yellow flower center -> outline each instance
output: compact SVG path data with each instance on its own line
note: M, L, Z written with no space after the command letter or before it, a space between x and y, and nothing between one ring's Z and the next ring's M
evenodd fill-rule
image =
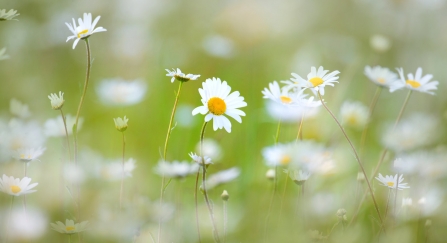
M358 121L357 116L353 115L350 115L347 120L349 124L353 125L357 125Z
M389 187L393 187L394 186L394 182L387 182L387 184Z
M77 37L80 38L81 38L81 35L85 34L89 31L86 29L84 30L83 30L79 32L78 33Z
M29 153L28 155L24 154L20 154L20 159L25 160L31 160L31 156Z
M285 165L289 164L291 160L290 156L286 155L285 155L281 158L280 163L281 165Z
M282 102L282 103L286 104L290 104L292 101L292 99L290 97L286 96L280 96L280 98Z
M215 115L221 115L225 113L226 109L226 104L223 99L222 99L218 97L214 97L208 100L208 108L211 113Z
M66 230L69 231L74 231L75 229L75 227L73 226L66 226Z
M319 77L316 77L312 78L308 81L312 83L313 87L316 87L322 84L323 84L324 80Z
M12 192L16 194L20 192L21 190L21 188L19 186L15 185L11 185L10 187Z
M407 80L406 83L407 84L411 86L413 88L417 88L421 86L421 85L418 81L412 80Z
M377 81L382 84L386 83L385 82L385 79L383 78L378 78Z

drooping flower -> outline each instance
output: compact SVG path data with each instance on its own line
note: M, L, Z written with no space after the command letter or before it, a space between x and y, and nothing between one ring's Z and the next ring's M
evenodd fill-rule
M432 90L437 90L437 85L440 83L437 81L429 81L432 79L433 75L429 74L422 76L422 69L423 68L419 67L414 75L411 73L407 74L408 79L405 79L404 75L403 68L399 68L397 69L399 73L400 79L392 85L390 87L390 92L393 92L404 87L409 89L434 95L434 91L433 93Z
M382 185L387 187L391 189L396 189L396 185L398 190L402 190L407 188L411 188L406 184L408 183L403 183L404 177L403 179L403 174L400 174L399 178L399 182L397 179L397 174L394 176L390 175L382 176L379 172L379 176L375 178L382 183Z
M16 19L12 19L20 15L21 14L17 13L17 10L11 9L7 12L6 13L6 9L0 9L0 21L14 20L18 20Z
M369 112L367 107L360 102L345 101L342 105L340 109L341 119L342 124L355 128L363 128L368 122L369 116Z
M171 78L171 83L173 83L175 79L181 82L187 82L191 80L196 80L202 75L188 74L182 73L182 71L178 68L175 70L174 68L172 71L168 69L165 69L168 73L165 75L173 78Z
M197 172L199 168L199 164L195 163L190 163L186 161L178 162L180 161L174 161L170 163L166 161L160 161L154 169L157 174L170 178L183 178L189 175Z
M73 44L73 49L75 48L80 39L85 39L89 37L91 35L98 32L103 32L107 30L102 27L99 27L95 28L95 27L98 22L100 18L98 15L92 23L92 17L91 13L84 13L83 15L83 19L79 18L78 19L78 26L76 26L76 23L74 18L72 19L72 23L73 24L65 23L69 29L73 34L73 35L68 37L66 41L67 42L72 39L76 39L75 40Z
M338 83L339 76L337 76L340 72L337 70L332 72L328 74L329 70L325 70L321 65L318 69L318 71L315 67L311 67L311 72L307 76L307 80L304 79L296 73L292 73L293 78L290 79L293 81L292 86L299 87L308 88L312 90L314 94L319 93L324 96L324 88L326 85L330 86L334 86L334 83Z
M196 108L192 111L192 115L195 115L199 113L205 115L205 122L208 122L213 119L213 128L215 132L218 129L224 128L227 132L231 133L231 121L224 115L230 116L240 123L242 123L241 116L246 116L244 112L238 109L239 108L247 106L247 102L244 102L244 97L240 96L240 92L235 91L230 94L231 88L226 81L222 81L218 78L208 79L202 83L203 89L199 87L199 92L202 98L201 100L203 105Z
M396 82L398 82L398 78L397 74L391 71L387 68L384 68L380 66L376 66L372 67L368 66L365 66L364 73L372 82L380 86L389 88L392 85Z
M115 125L116 129L121 132L123 132L127 129L128 125L127 123L129 119L125 118L127 117L125 115L124 118L116 117L118 118L113 118Z
M27 177L22 178L22 179L12 177L14 176L9 177L4 174L3 175L2 179L0 179L0 191L2 191L5 193L10 194L8 195L18 196L35 192L37 190L30 190L33 189L36 185L37 187L38 183L28 184L31 182L31 178Z
M96 89L96 93L98 94L100 100L104 105L111 106L128 106L140 103L143 99L147 91L147 85L144 81L140 79L132 80L126 80L119 78L109 79L102 80L99 84Z
M41 156L46 149L47 148L41 147L37 147L39 148L23 148L17 149L15 154L13 157L23 162L29 162L36 159Z
M65 224L59 221L58 221L55 223L50 223L52 229L60 233L65 234L73 234L85 231L88 223L88 221L84 221L80 223L76 223L76 225L73 220L66 219L66 220Z
M50 99L51 103L52 109L57 110L61 109L65 101L63 97L64 94L61 90L59 93L59 97L56 93L52 93L47 97Z

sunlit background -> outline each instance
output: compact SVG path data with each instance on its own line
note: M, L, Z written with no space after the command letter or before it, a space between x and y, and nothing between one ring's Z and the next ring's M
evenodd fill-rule
M445 202L447 181L446 110L447 3L443 0L362 0L229 1L137 0L56 1L44 0L12 1L2 0L0 9L18 9L17 21L0 21L0 50L4 47L9 58L0 61L0 175L24 177L24 163L13 159L8 137L14 129L23 130L23 144L46 147L44 154L27 167L27 176L38 182L37 191L26 196L27 218L22 220L18 214L23 211L23 196L15 198L10 209L11 196L5 193L0 194L0 240L8 230L10 242L68 242L69 238L51 229L50 223L71 219L90 222L80 238L72 236L72 242L158 242L159 220L162 216L161 242L198 242L194 202L195 174L179 180L175 179L167 186L162 205L158 204L162 179L154 170L161 158L170 116L179 82L171 83L165 69L179 68L186 74L201 74L200 78L183 84L167 155L167 161L192 161L187 153L196 152L204 117L190 115L193 108L202 105L198 89L207 78L217 77L228 82L233 91L239 91L248 104L241 124L232 119L232 133L207 127L205 136L214 164L208 168L209 175L234 167L240 168L240 175L234 180L209 190L219 232L223 237L224 203L220 196L225 189L231 195L227 205L227 242L309 242L310 238L328 242L376 242L378 238L386 242L443 242L446 236L447 218ZM338 118L344 101L357 101L369 107L377 86L363 74L366 65L387 67L391 70L401 66L406 73L414 73L418 67L440 82L434 96L414 91L401 119L410 122L410 130L422 130L413 147L390 151L379 171L383 175L394 175L392 163L397 156L417 158L414 166L428 169L424 175L403 175L411 188L398 193L398 214L387 221L386 233L380 233L377 216L370 197L366 198L355 222L347 226L355 212L366 185L357 179L358 165L349 146L335 122L323 108L303 121L303 138L324 144L333 154L333 164L318 174L312 175L307 183L305 198L300 192L301 187L294 183L278 168L276 193L270 205L275 181L266 178L267 167L262 152L265 147L274 146L278 120L266 110L267 104L261 92L271 82L291 79L291 72L306 76L312 66L322 66L329 71L340 70L339 84L325 89L324 101ZM75 116L83 88L87 63L85 43L81 41L72 49L73 40L66 42L71 33L65 23L81 17L84 12L102 16L97 25L108 30L92 35L89 39L93 59L89 85L81 115L83 122L78 134L80 168L63 168L69 164L65 136L49 136L47 120L60 117L60 112L52 109L47 95L64 91L63 113ZM390 91L383 89L368 128L368 135L361 156L368 176L375 167L407 94L407 90ZM125 80L140 85L135 88L143 98L127 106L103 97L115 92L106 90L104 81ZM124 116L129 119L125 137L125 161L133 158L136 167L124 181L123 210L119 208L122 134L116 130L113 118ZM203 196L199 193L198 208L202 242L213 242L212 228ZM281 123L279 143L293 142L297 136L299 119ZM388 190L371 177L381 213L386 211ZM13 98L29 106L29 117L18 117L9 109ZM356 148L360 144L362 129L345 127ZM80 182L81 199L79 219L74 204L76 194L68 189ZM347 222L340 223L336 212L342 208L346 210ZM428 192L435 202L423 207L420 198L427 197ZM401 207L403 197L412 199L412 206ZM390 135L393 141L400 135Z

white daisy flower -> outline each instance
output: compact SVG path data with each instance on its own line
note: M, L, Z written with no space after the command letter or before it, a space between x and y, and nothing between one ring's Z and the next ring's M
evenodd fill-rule
M9 216L10 220L8 226L4 225L7 227L8 231L9 242L38 242L47 231L48 219L47 220L48 215L46 212L30 207L29 205L25 211L22 207L17 207L12 209ZM2 217L2 219L6 219L6 217Z
M204 82L202 84L203 89L199 88L199 92L202 98L201 100L203 105L196 108L192 111L192 115L195 115L199 113L205 115L205 122L208 122L213 119L213 128L215 132L218 129L224 128L227 132L231 133L231 122L225 115L230 116L240 123L242 123L241 116L246 116L244 112L238 109L239 108L247 106L247 102L244 102L244 97L240 96L240 92L236 91L231 93L231 88L226 81L221 82L221 79L212 77L212 79L208 79Z
M122 160L118 160L108 161L104 164L103 163L100 173L101 171L101 177L111 181L118 180L120 180L124 178L132 177L132 173L133 171L136 167L136 162L133 158L129 158L124 164L124 173L123 170Z
M190 153L189 154L189 155L193 160L195 162L199 164L199 165L203 165L203 159L205 161L205 165L212 164L212 162L211 158L207 156L203 156L203 158L202 160L202 156L198 156L198 155L192 152Z
M318 113L320 107L308 108L300 106L285 106L276 102L268 100L265 107L268 113L273 119L277 120L281 120L281 122L289 123L293 123L300 122L304 115L304 119L315 117Z
M96 92L99 97L100 101L104 104L110 106L128 106L140 103L143 99L146 93L147 89L147 85L144 81L139 79L130 81L119 78L109 79L102 80L96 89Z
M14 20L18 20L16 19L12 19L20 15L21 14L17 13L17 10L11 9L7 12L6 13L6 9L0 9L0 21Z
M3 60L9 59L9 55L6 54L6 48L2 48L1 50L0 48L0 61Z
M44 132L46 136L51 137L61 137L66 136L66 133L62 116L58 116L58 117L51 119L46 120L44 124ZM72 135L72 127L74 126L75 122L75 117L69 114L68 113L65 117L68 135ZM82 127L82 125L84 120L81 116L78 121L78 125L77 129L78 133Z
M20 101L13 98L10 102L10 112L14 115L22 119L27 118L31 116L31 112L29 111L29 107L28 105L21 102Z
M339 76L337 76L340 72L337 70L332 72L328 74L329 70L325 70L321 65L318 69L318 71L315 67L311 67L311 72L307 76L307 81L294 72L290 74L295 77L290 79L294 82L289 84L289 85L285 87L299 87L308 88L312 90L315 95L318 91L322 95L324 95L324 87L327 85L334 86L334 83L338 83Z
M125 115L124 118L116 117L118 118L113 118L115 125L116 129L121 132L123 132L127 129L128 125L127 123L129 119L125 118L127 117Z
M160 161L154 169L156 173L162 176L163 176L171 178L183 178L191 174L197 173L197 172L199 168L199 164L195 163L190 163L186 161L178 162L180 161L174 161L170 163L166 161Z
M3 175L2 179L0 179L0 191L2 191L5 193L10 194L8 195L18 196L35 192L37 190L30 190L33 189L36 185L37 187L38 183L28 184L31 182L31 178L27 177L22 178L24 179L14 178L13 176L9 177L4 174Z
M342 124L355 128L363 128L368 123L369 117L369 111L368 107L367 107L360 102L345 101L342 105L340 109L341 118Z
M165 75L173 78L171 78L171 83L173 83L176 79L181 82L187 82L191 80L196 80L202 75L186 74L182 73L180 69L178 68L175 70L174 68L171 72L169 69L164 69L169 73Z
M65 224L59 221L58 221L55 223L50 223L52 229L60 233L65 234L73 234L85 231L88 223L88 221L84 221L80 223L76 223L76 225L73 220L66 219L66 220Z
M274 83L269 83L269 89L265 88L262 92L263 98L268 99L285 106L291 106L312 107L316 107L321 105L321 101L313 101L314 97L313 96L308 99L306 99L307 94L303 94L302 90L298 91L291 91L292 89L285 88L285 87L281 89L276 81L272 82Z
M403 174L400 174L399 179L399 181L397 181L397 173L394 177L390 175L386 175L384 178L379 172L379 176L375 178L384 185L382 186L386 186L391 189L396 189L396 187L397 185L398 189L397 187L398 190L402 190L411 187L407 186L407 183L403 183L404 177L403 179Z
M405 79L404 75L403 68L399 68L397 69L399 73L400 78L397 82L390 86L390 92L393 92L404 87L408 88L408 89L426 93L433 95L434 95L434 91L433 93L432 90L437 90L437 85L440 83L437 81L429 81L432 79L433 75L429 74L422 76L422 69L423 68L419 67L414 75L411 73L407 74L408 79Z
M35 160L42 155L46 148L39 147L37 148L22 148L18 149L13 157L23 162L29 162Z
M295 143L282 144L280 143L266 148L265 148L261 151L267 166L271 167L280 166L288 166L294 157L296 148Z
M56 93L52 93L47 97L50 99L51 103L52 109L57 110L61 109L65 101L63 98L64 93L60 91L59 93L59 97Z
M286 170L289 175L290 178L298 185L303 185L309 178L311 174L310 172L301 170L291 170L293 171Z
M206 181L206 184L207 190L211 189L221 184L224 184L229 182L237 178L240 174L240 169L236 167L232 167L232 168L218 172L214 174L210 175Z
M75 40L73 44L73 49L75 48L80 39L85 39L89 37L91 35L98 32L103 32L107 30L102 27L99 27L95 28L95 27L98 22L100 18L100 16L96 17L92 24L92 17L91 13L84 13L83 15L83 19L79 18L78 21L79 26L76 26L76 23L74 17L72 20L72 24L66 23L65 23L69 29L73 34L73 35L68 37L66 41L67 42L72 39L76 39Z
M376 66L372 67L368 66L365 66L364 73L372 82L380 86L389 88L392 85L397 82L398 82L398 78L397 74L391 71L387 68L384 68L380 66Z

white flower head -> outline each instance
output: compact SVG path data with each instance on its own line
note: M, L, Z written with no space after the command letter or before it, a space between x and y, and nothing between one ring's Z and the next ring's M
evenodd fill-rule
M205 156L210 158L215 162L222 158L222 149L220 145L216 140L209 138L205 138L204 140L203 138L203 143L201 147L201 145L200 141L196 144L195 151L197 153L201 153ZM200 152L201 148L202 147L202 152L201 150Z
M56 93L52 93L47 97L50 99L51 103L52 109L57 110L61 109L65 101L63 97L64 93L61 91L60 91L58 96Z
M238 109L239 108L247 106L247 102L244 102L244 97L240 96L240 92L235 91L230 94L231 88L226 81L222 81L218 78L208 79L202 83L203 89L199 87L199 92L202 98L201 100L203 105L196 108L192 111L192 115L195 115L199 113L205 115L205 122L208 122L213 119L213 128L215 132L218 129L224 128L227 132L231 133L231 121L224 115L230 116L240 123L242 123L241 116L246 116L244 112Z
M174 161L170 163L166 161L160 161L154 169L157 174L168 177L169 178L183 178L191 174L197 173L197 172L199 168L199 164L195 163L190 163L186 161L178 162L180 161Z
M432 79L433 75L429 74L422 76L422 69L423 68L419 67L414 75L411 73L407 74L408 79L405 79L404 75L403 68L399 68L397 69L399 73L400 79L392 85L390 87L390 92L394 92L394 91L405 87L409 89L434 95L434 91L433 93L432 90L437 90L437 85L440 83L437 81L429 81Z
M292 91L295 89L284 87L281 89L276 81L272 82L274 83L269 83L269 89L265 88L262 92L263 98L271 100L279 104L286 106L292 106L309 107L307 108L313 107L317 107L321 105L321 101L313 101L314 97L313 96L308 99L306 99L307 94L303 94L302 90L296 91Z
M370 44L373 49L378 52L384 52L388 51L391 47L391 41L387 37L382 35L376 34L377 35L373 35L370 39Z
M307 81L295 73L291 74L295 77L291 79L296 87L300 87L307 88L311 89L314 93L314 94L319 93L324 96L324 88L326 85L330 86L334 86L334 83L338 83L339 76L337 76L340 72L337 70L332 72L328 74L329 70L325 70L321 65L318 69L318 71L315 67L311 67L311 72L307 76Z
M280 143L275 145L267 147L262 150L262 154L266 163L266 165L270 167L281 166L288 166L294 157L295 153L295 148L296 148L294 143L282 144Z
M55 118L46 120L44 124L44 132L46 136L51 137L61 137L66 136L66 132L70 135L72 134L72 127L74 126L75 122L75 117L69 114L65 115L65 120L67 128L67 132L66 130L65 132L64 122L62 116L59 116ZM78 121L77 131L79 132L82 126L84 120L81 116Z
M66 41L67 42L72 39L76 39L75 40L73 44L73 49L75 48L80 39L85 39L89 37L91 35L98 32L103 32L107 30L102 27L99 27L95 28L95 27L98 22L100 18L98 15L92 23L92 17L91 13L84 13L83 15L83 19L79 18L78 19L78 26L76 26L76 23L74 18L72 19L72 23L73 24L65 23L69 29L73 34L73 35L68 37Z
M267 179L272 180L276 177L276 173L275 169L271 168L269 169L268 169L265 175Z
M365 66L364 73L372 82L380 86L389 88L392 85L397 82L398 82L398 75L387 68L384 68L380 66L376 66L372 67L368 66Z
M96 92L98 95L100 100L104 105L111 106L128 106L140 103L143 99L147 91L147 85L144 81L140 79L132 80L126 80L119 78L109 79L102 80L96 88Z
M382 185L387 187L391 189L396 189L396 185L398 190L401 190L406 189L411 187L406 185L408 184L407 183L403 183L404 177L403 179L403 174L400 174L399 178L399 182L397 179L397 174L394 176L390 175L382 176L379 172L379 176L375 178L382 183Z
M288 170L287 172L292 180L298 185L303 185L309 178L311 174L310 172L301 170L292 170L291 173Z
M340 111L341 116L341 120L343 124L354 128L363 128L368 122L369 116L369 112L368 107L367 107L360 102L345 101L342 105Z
M125 118L127 117L125 115L124 118L116 117L118 118L113 118L115 125L116 129L121 132L123 132L127 129L128 125L127 123L129 119Z
M111 181L120 180L124 178L132 177L132 173L133 171L136 167L136 162L133 158L129 158L124 164L124 172L123 169L123 165L121 160L114 160L111 162L106 162L106 163L101 169L101 176L106 179Z
M193 160L195 162L199 164L199 165L203 165L203 162L204 160L205 162L204 164L207 165L212 164L212 162L211 158L207 156L203 156L203 158L202 160L202 156L200 156L192 152L190 153L189 154L189 155Z
M304 119L313 117L317 115L320 107L308 108L301 106L285 106L276 102L269 100L266 103L266 108L267 112L273 119L277 120L281 120L281 122L289 123L293 123L300 122L304 115ZM314 96L310 97L313 98ZM321 104L321 102L318 103Z
M0 179L0 191L1 191L10 195L17 196L18 196L35 192L37 190L30 190L33 189L36 185L37 187L38 183L28 184L31 182L31 178L27 177L22 178L24 179L14 178L13 176L9 177L4 174L3 175L2 179Z
M27 118L31 116L31 112L29 110L29 106L13 98L10 102L10 112L14 115L22 119Z
M165 75L173 78L171 78L171 83L173 83L176 79L181 82L187 82L191 80L196 80L202 75L188 74L182 73L182 72L178 67L177 69L173 69L172 71L168 69L165 69L168 73Z
M0 48L0 61L3 60L9 59L10 58L9 55L6 54L6 48L2 48L1 50Z
M16 20L18 19L12 19L20 15L21 14L17 13L17 10L11 9L7 12L6 13L6 9L0 9L0 21Z
M413 205L412 198L402 198L402 205L403 209L405 207L411 207Z
M232 167L232 168L218 172L214 174L210 175L206 181L206 186L207 190L215 187L221 184L224 184L229 182L237 178L240 174L240 169L236 167Z
M8 242L34 242L39 241L43 235L47 232L48 219L45 213L39 210L35 209L31 207L27 207L26 211L20 207L16 207L18 208L13 208L9 217L10 221L8 226L8 236L10 237Z
M89 221L84 221L80 223L76 223L76 225L73 220L66 219L66 220L65 224L59 221L58 221L55 223L50 223L52 229L60 233L65 234L73 234L81 232L86 230L88 222Z
M35 160L42 155L46 148L42 147L37 147L39 148L23 148L17 149L15 154L13 157L23 162L29 162Z

